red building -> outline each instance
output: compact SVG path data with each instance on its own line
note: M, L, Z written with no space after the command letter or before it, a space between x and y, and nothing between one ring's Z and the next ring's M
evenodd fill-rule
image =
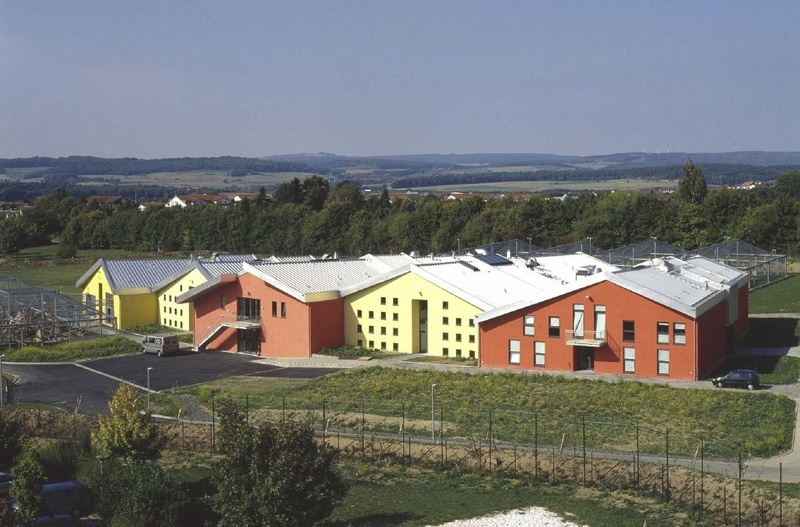
M585 287L570 291L555 289L550 298L525 305L516 304L486 312L476 317L480 330L480 366L490 368L569 371L587 370L598 373L681 380L698 380L708 373L734 346L747 329L747 306L748 278L746 274L703 258L695 258L685 261L674 258L666 258L651 265L588 277Z

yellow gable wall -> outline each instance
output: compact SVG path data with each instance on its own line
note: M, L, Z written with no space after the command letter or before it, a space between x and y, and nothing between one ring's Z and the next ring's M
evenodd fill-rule
M427 301L427 351L429 355L457 357L478 358L478 329L471 320L482 311L478 308L413 273L409 272L391 280L345 297L345 340L348 345L357 346L360 340L362 347L407 353L420 353L419 301Z
M148 325L157 323L157 298L155 293L142 293L144 294L122 295L115 296L115 312L118 313L118 328L123 329L141 325Z
M107 295L111 294L111 288L103 268L99 267L85 284L82 290L82 294L84 303L93 308L107 314L108 300ZM118 297L115 296L111 301L112 312L117 316L119 312ZM117 321L117 327L119 327L119 321ZM106 323L105 318L102 322ZM110 321L107 324L112 325Z
M206 279L199 270L194 269L158 292L158 322L162 325L185 331L192 331L194 322L193 303L176 303L177 297L193 288L205 283Z

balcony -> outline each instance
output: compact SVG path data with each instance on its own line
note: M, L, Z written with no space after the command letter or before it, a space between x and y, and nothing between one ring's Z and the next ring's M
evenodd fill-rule
M565 330L566 342L568 345L577 346L592 347L599 348L606 344L606 330L594 331L585 330L581 332L577 332L571 329Z

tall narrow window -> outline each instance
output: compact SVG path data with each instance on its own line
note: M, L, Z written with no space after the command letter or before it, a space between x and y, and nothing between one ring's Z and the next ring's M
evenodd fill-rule
M534 336L534 315L525 315L523 318L523 334L527 336Z
M669 344L669 323L665 322L657 322L657 343L662 344Z
M272 317L277 317L277 303L276 301L272 301L271 306Z
M220 297L220 309L225 309L226 302L225 301L225 297L226 296L222 295Z
M623 341L628 342L633 342L635 339L635 326L634 321L629 320L625 320L623 323Z
M657 352L657 360L658 362L657 367L657 371L658 375L669 375L670 371L669 360L669 350L659 349Z
M595 338L599 340L605 340L606 336L606 309L605 305L595 305L594 312L594 318Z
M635 373L635 349L630 347L623 347L623 371L626 373Z
M520 340L509 340L509 364L520 364Z
M543 367L545 366L545 342L534 342L534 366L538 366Z
M674 344L680 345L684 345L686 342L686 325L683 323L675 323L673 327L673 340Z
M286 311L286 304L285 302L281 302L281 307L280 305L281 313L281 318L286 318L287 314Z
M549 334L548 332L549 337L557 338L560 337L560 318L551 316L549 319Z
M448 310L449 308L449 302L447 301L443 301L442 306L442 307L444 310Z
M573 304L573 334L574 338L584 338L584 305L580 304Z

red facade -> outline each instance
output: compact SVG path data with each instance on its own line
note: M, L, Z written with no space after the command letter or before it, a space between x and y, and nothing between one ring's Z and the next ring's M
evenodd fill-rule
M195 345L208 349L231 351L246 351L266 357L291 357L306 358L326 347L336 347L344 344L343 301L339 299L307 304L269 285L261 279L249 274L243 274L236 281L216 287L194 301L195 323ZM247 330L234 327L237 321L250 323Z
M586 370L598 373L679 380L698 380L725 356L729 345L738 328L727 329L728 304L722 296L719 303L696 319L657 303L608 281L604 281L566 295L480 323L480 361L482 367L510 369L570 371ZM741 297L745 297L744 309L746 313L746 286L739 291L739 309L743 308ZM576 319L583 317L583 323L576 332ZM597 330L605 319L605 332ZM533 336L530 327L530 316L533 316Z

